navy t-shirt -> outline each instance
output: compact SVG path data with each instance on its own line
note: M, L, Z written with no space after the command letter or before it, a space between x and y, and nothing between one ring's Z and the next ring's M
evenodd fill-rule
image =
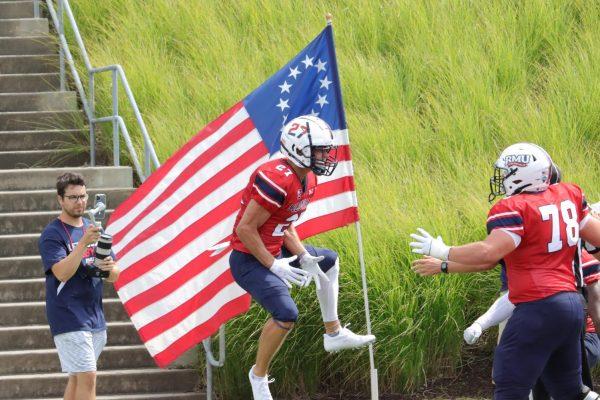
M107 329L102 304L102 294L103 284L101 279L87 276L84 269L93 264L95 245L90 245L87 249L77 271L70 279L63 283L55 277L51 270L52 266L66 257L73 251L87 228L91 225L91 221L84 218L84 227L78 227L72 226L63 222L57 218L45 227L39 240L39 249L46 277L46 312L52 335L76 331L90 331L94 332Z

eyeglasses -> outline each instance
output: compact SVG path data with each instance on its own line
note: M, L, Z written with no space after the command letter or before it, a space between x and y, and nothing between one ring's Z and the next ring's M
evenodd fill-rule
M63 197L73 202L83 201L87 201L88 199L88 194L83 194L85 195L73 195L65 196Z

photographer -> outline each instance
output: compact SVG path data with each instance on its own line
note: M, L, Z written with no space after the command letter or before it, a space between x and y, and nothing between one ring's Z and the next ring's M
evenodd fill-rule
M60 216L48 224L42 233L39 242L39 249L46 277L46 314L58 353L63 372L70 373L64 396L65 400L80 400L95 399L96 383L96 362L106 343L106 325L102 305L102 279L92 275L94 271L94 255L96 244L102 232L90 220L83 218L88 198L83 177L75 173L66 173L57 178L57 198L62 210ZM115 282L120 274L112 254L108 257L96 263L97 267L108 274L105 279L108 282Z

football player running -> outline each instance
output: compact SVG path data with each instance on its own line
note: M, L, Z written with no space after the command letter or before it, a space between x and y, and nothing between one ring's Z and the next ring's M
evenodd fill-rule
M600 221L591 217L582 189L573 184L561 183L550 185L552 162L549 156L541 147L528 143L517 143L506 148L495 163L494 177L490 180L490 202L498 195L506 195L490 209L487 221L488 236L485 240L454 247L447 246L440 237L436 238L422 229L410 236L415 240L410 245L415 253L462 264L462 272L475 272L491 269L503 258L507 270L510 302L516 306L496 349L493 364L493 377L496 384L494 395L495 400L526 399L539 376L554 399L595 399L600 397L582 384L580 338L584 319L581 296L577 293L572 264L580 237L593 246L600 247Z
M290 294L291 285L306 286L314 279L325 328L324 341L324 350L331 352L365 346L375 341L374 335L358 335L341 325L337 315L339 262L337 254L332 250L302 245L293 223L298 220L307 207L316 190L318 176L330 176L337 165L337 149L334 143L332 131L326 122L314 116L302 116L292 120L283 128L281 138L281 152L284 157L266 162L253 173L242 196L242 205L235 222L231 243L233 249L230 259L231 272L236 282L254 298L272 316L263 327L259 340L255 364L250 368L249 378L255 400L270 400L268 372L270 363L298 319L298 310Z

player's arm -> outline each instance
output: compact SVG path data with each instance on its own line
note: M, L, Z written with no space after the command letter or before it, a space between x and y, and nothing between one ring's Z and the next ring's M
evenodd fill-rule
M580 237L587 243L597 248L600 247L600 220L594 217L588 216L582 221L582 225L583 225L580 229Z
M284 232L284 245L291 254L296 255L300 255L306 252L306 250L303 245L292 223Z
M422 276L431 276L442 272L441 268L442 260L429 256L425 256L412 262L412 270L416 273ZM449 261L447 265L447 273L461 273L480 272L492 269L497 265L494 264L467 265Z
M517 244L510 234L502 230L493 230L485 240L460 246L450 247L448 255L448 260L454 262L471 266L472 270L468 271L464 268L462 272L475 272L479 271L478 267L482 265L495 265L508 254L517 248Z
M243 244L261 264L268 268L273 264L274 258L266 248L259 234L258 230L270 217L271 213L260 205L253 198L248 204L240 220L236 229L236 233Z

